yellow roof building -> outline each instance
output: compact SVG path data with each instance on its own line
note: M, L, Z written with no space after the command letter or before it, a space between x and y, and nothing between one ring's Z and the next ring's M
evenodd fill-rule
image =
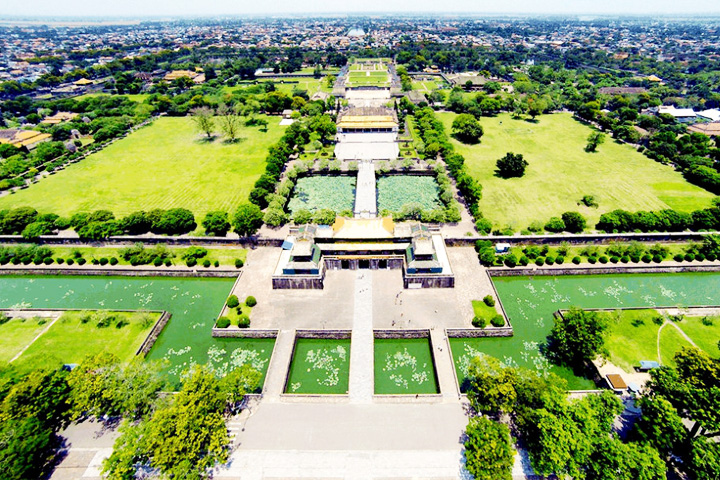
M74 119L74 118L78 117L78 113L70 112L58 112L51 116L45 117L40 123L46 124L50 124L54 125L57 124Z
M42 142L50 140L53 137L49 134L33 130L24 130L13 129L9 130L0 130L0 144L9 144L19 148L25 147L29 150L33 148Z
M83 86L92 85L94 82L91 80L86 78L82 78L78 80L74 82L73 81L74 85Z
M341 129L392 129L398 127L392 116L388 115L367 116L351 115L346 115L341 117L338 126Z
M171 81L175 80L179 78L186 77L193 79L198 76L198 72L187 70L174 70L176 71L169 72L164 76L164 80Z

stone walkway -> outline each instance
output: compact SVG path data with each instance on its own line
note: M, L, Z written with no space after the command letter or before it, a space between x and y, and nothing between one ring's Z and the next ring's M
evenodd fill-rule
M353 324L351 342L349 393L351 403L371 403L374 389L374 371L373 328L372 273L368 270L358 270L355 285Z
M284 384L286 375L290 364L295 336L295 330L281 330L278 334L273 353L271 357L267 372L263 395L264 400L270 402L277 402L284 390Z
M454 363L452 359L447 338L443 329L439 328L430 328L430 335L432 342L433 352L439 387L444 401L449 402L457 402L459 398L459 391L454 371Z
M375 169L373 163L368 161L362 161L359 166L356 185L356 195L354 213L356 218L373 218L377 216L376 193L376 188Z

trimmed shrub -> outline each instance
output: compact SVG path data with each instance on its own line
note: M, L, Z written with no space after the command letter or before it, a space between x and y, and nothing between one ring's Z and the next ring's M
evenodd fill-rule
M657 254L652 257L653 262L657 263L661 263L663 261L663 257L661 255L657 255Z
M67 264L68 265L73 265L75 262L73 258L69 258L69 260L68 258L66 262Z
M675 255L674 254L673 260L677 262L681 262L684 261L684 255L679 253Z
M172 261L168 258L166 258L164 262L164 264L167 268L168 267L172 266Z
M231 323L230 319L224 316L220 316L222 317L219 317L216 323L216 327L219 328L227 328L229 327Z
M238 269L243 267L244 263L242 259L235 259L235 267L238 268Z
M483 299L483 301L486 305L491 307L495 306L496 303L494 298L490 295L486 295Z
M696 254L696 258L695 256L696 261L703 261L707 258L706 257L702 252L698 252L700 253Z
M240 303L237 296L235 295L230 295L228 298L226 303L229 308L234 308L239 307Z
M495 327L502 327L506 324L502 315L496 314L491 320L491 324Z
M253 296L249 296L246 298L245 305L247 305L249 307L254 307L256 304L257 306L257 301L255 297Z
M608 258L608 257L604 255L600 257L599 258L599 262L602 264L607 264L609 259Z
M641 259L641 256L638 254L634 255L631 255L630 258L631 262L635 263L639 263Z
M529 260L528 257L523 255L519 260L519 264L522 266L526 266L529 264Z
M115 257L111 257L109 260L110 265L112 265L113 266L118 264L119 262L117 258Z
M214 266L215 267L219 267L220 264L218 260L215 260L213 264Z
M155 267L159 267L163 265L163 259L160 257L155 257L154 261L153 259L153 264Z
M206 259L203 262L203 267L208 268L209 268L211 264L210 260Z
M717 259L717 255L715 253L711 252L706 255L706 259L710 261L714 261Z
M485 328L487 325L487 320L484 318L475 316L472 321L472 325L477 328Z
M575 256L574 258L573 256L572 263L576 265L577 265L581 263L581 258L579 256Z
M646 254L642 256L642 261L645 263L649 263L651 262L653 258L651 255L647 254Z
M250 325L250 318L246 315L241 315L238 320L238 327L241 328L248 328Z
M555 261L555 258L552 256L547 256L545 260L545 264L548 265L553 265Z
M186 265L189 267L193 267L197 265L197 260L194 258L188 258L186 261Z
M237 314L237 315L241 315L243 314L242 307L243 306L239 306L235 308L235 310Z
M84 265L86 263L86 259L81 257L77 259L77 260L78 265Z
M504 264L508 267L512 268L516 266L517 264L517 258L512 254L508 254L504 259Z
M100 259L92 258L91 260L91 264L94 265L98 265L100 263L99 260Z
M684 255L685 262L686 261L691 262L695 260L695 255L691 253L688 253Z
M591 264L596 264L597 262L597 258L598 257L592 256L588 258L588 262Z
M630 257L626 255L625 255L620 258L621 263L625 264L629 263L630 259Z
M46 257L43 261L44 264L46 265L50 265L54 263L54 259L51 257Z
M62 265L65 261L62 257L58 257L55 261L60 265Z
M556 264L560 265L564 263L565 259L565 257L561 255L559 255L555 260L555 264Z
M537 259L536 257L535 263L537 266L541 266L544 265L545 261L546 260L542 257L538 257Z
M101 257L99 261L100 265L104 266L108 264L109 262L109 260L105 257Z

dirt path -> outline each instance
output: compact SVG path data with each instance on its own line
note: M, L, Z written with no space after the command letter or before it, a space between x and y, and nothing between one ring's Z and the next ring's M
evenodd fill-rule
M665 326L672 325L692 346L698 348L694 341L675 323L667 320L661 326L658 331L657 336L657 355L658 361L661 365L662 363L660 348L660 343L661 333Z
M57 316L53 321L37 335L18 353L11 359L9 363L11 363L18 359L23 353L43 335L59 320L60 316Z

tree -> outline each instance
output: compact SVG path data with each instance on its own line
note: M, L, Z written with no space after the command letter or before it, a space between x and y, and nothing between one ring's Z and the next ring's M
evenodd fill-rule
M670 402L661 396L654 395L650 396L641 396L638 403L642 412L642 416L635 425L634 435L642 441L646 442L667 455L683 442L687 437L687 432L677 411Z
M498 359L487 355L472 358L468 371L466 388L469 402L476 411L494 415L511 412L515 404L516 398L515 386L517 379L515 369L503 366Z
M263 214L260 208L256 205L248 203L244 203L238 207L233 218L233 226L235 230L240 236L247 237L255 234L262 225L263 221Z
M164 211L158 220L153 223L153 232L172 235L178 235L188 233L196 229L197 227L194 216L189 210L182 208L174 208Z
M548 340L548 350L552 357L557 363L576 369L582 369L586 363L592 361L599 355L606 355L604 334L608 326L607 320L595 311L587 311L574 307L561 315L557 315L554 320L554 325Z
M9 480L24 480L32 478L44 478L49 463L54 455L54 451L57 441L52 429L42 424L38 419L31 417L19 419L11 419L0 423L0 465L2 465L2 478Z
M565 225L565 230L572 233L581 233L585 230L586 224L586 220L580 213L576 212L566 212L562 214L562 220Z
M205 107L199 107L191 110L192 119L195 124L197 129L202 133L206 134L207 138L212 138L215 126L212 109Z
M212 211L207 213L202 222L202 226L204 227L206 234L214 236L225 236L230 228L230 223L228 219L229 218L227 212L223 211Z
M526 167L528 166L528 162L524 159L522 154L516 154L509 152L502 158L498 160L497 159L496 168L497 166L496 175L502 178L521 177L524 175Z
M465 143L478 143L484 132L482 127L476 118L470 114L459 114L454 120L452 124L452 131L454 136L459 140Z
M510 480L512 476L513 457L514 453L510 441L509 429L506 425L495 422L485 417L471 417L466 430L467 439L464 444L465 448L466 468L477 480Z
M596 152L597 148L600 144L604 143L605 139L605 134L598 132L592 132L588 137L588 142L584 150L589 153Z
M228 142L235 142L238 138L240 132L241 124L240 118L236 113L234 109L222 103L218 109L220 127Z
M720 478L720 444L709 440L704 437L697 437L691 441L691 452L689 468L695 475L696 480L715 480Z

